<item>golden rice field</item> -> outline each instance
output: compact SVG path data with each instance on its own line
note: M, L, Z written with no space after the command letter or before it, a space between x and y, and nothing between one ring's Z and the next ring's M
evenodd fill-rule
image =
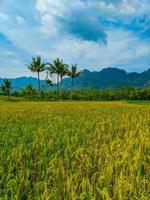
M61 103L44 103L20 102L14 103L0 102L0 199L3 200L150 200L150 105L134 105L118 102L109 103L91 102Z

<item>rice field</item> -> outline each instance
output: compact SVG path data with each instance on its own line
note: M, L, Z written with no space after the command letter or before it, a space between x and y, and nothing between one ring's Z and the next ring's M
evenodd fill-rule
M63 103L15 102L0 102L0 200L86 200L150 200L150 105L134 105L121 102L81 102Z

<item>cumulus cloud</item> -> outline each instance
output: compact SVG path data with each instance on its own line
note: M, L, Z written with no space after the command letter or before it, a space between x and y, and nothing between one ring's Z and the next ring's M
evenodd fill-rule
M55 45L55 48L53 54L52 52L52 57L57 57L61 55L68 63L75 63L78 61L81 68L82 69L86 68L94 70L99 70L104 67L112 66L114 67L116 66L122 68L126 68L126 66L130 66L129 71L136 70L140 71L141 65L139 64L142 64L135 61L139 59L140 58L149 56L150 48L149 44L145 41L141 42L141 40L137 38L135 38L133 33L126 32L123 30L117 30L115 29L108 32L107 31L108 39L108 44L106 45L102 45L98 43L87 41L83 41L75 39L68 40L68 38L64 39L61 43ZM148 67L149 63L145 63L144 67ZM134 65L130 64L134 61Z
M6 1L2 1L0 9L0 20L1 24L0 29L0 33L1 51L3 51L3 61L0 61L0 68L5 66L7 70L11 66L15 67L15 72L14 76L19 76L22 70L23 73L28 74L23 67L27 60L29 60L34 54L41 54L43 58L51 61L57 57L64 59L69 64L74 63L78 63L81 69L86 68L93 70L98 70L104 67L111 66L124 68L130 71L134 70L139 71L150 66L150 0L75 0L26 0L23 6L21 0L8 0ZM9 52L14 52L15 56L14 55ZM13 69L11 73L13 77Z
M111 14L115 15L119 15L134 16L132 17L138 16L142 14L149 15L150 9L150 5L149 7L150 1L148 0L94 0L95 4L95 6L99 7L100 11L101 9L103 10L111 12L118 11L116 12ZM92 1L88 1L89 3Z
M141 66L139 62L136 63L136 59L148 57L150 50L148 41L150 36L145 32L149 30L149 8L150 10L149 0L137 0L133 1L129 0L119 0L99 1L95 0L93 1L85 0L87 1L79 1L79 0L69 3L65 0L57 0L56 3L51 0L37 0L37 9L40 13L43 27L53 27L54 24L57 24L54 33L56 34L60 32L63 38L58 42L54 42L54 51L52 57L61 56L69 62L78 60L83 66L91 66L97 69L104 66L116 65L125 67L130 65L130 70L137 67L139 71ZM108 22L102 29L101 18L107 18ZM65 30L68 33L72 32L72 37L64 35ZM145 41L140 37L145 34ZM149 63L146 61L145 66L147 67ZM53 12L50 12L50 8L53 8ZM114 22L114 26L111 28L112 22ZM104 44L99 43L101 39ZM139 20L136 16L140 16ZM132 61L134 65L132 68Z
M95 9L93 9L93 6L90 6L83 1L78 0L70 3L65 0L56 0L58 1L47 0L41 1L43 0L37 0L36 9L37 9L41 16L41 22L43 26L43 30L46 34L46 32L50 34L57 34L61 32L61 36L63 34L68 34L72 35L77 38L84 40L93 41L97 41L106 43L106 40L107 36L98 18L98 14L95 13ZM49 27L52 27L52 30L49 29Z

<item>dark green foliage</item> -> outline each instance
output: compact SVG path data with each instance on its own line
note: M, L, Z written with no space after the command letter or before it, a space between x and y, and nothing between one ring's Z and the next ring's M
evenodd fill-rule
M11 81L7 79L5 80L4 80L1 86L1 91L2 89L3 94L9 96L10 94L11 88L12 87L11 82Z
M30 99L34 99L37 95L37 92L35 88L32 88L34 87L30 84L26 86L22 91L22 95L26 98Z
M150 88L142 88L136 89L130 86L126 86L119 89L99 90L93 88L89 89L84 89L69 91L71 90L63 90L62 96L62 100L66 100L66 101L70 100L70 94L71 96L71 100L80 101L78 100L85 101L109 101L128 100L150 100ZM31 100L46 101L57 101L60 99L57 91L53 90L44 89L40 91L40 96L36 89L31 86L33 85L28 85L26 88L21 91L17 91L12 93L12 96L19 97L27 98Z
M70 90L63 90L61 99L64 100L68 101L68 100L72 100L79 101L77 100L86 101L108 101L127 100L150 100L150 88L140 88L136 89L130 86L126 86L119 89L100 90L92 88L90 89ZM51 88L46 87L41 89L40 93L30 84L23 89L19 91L15 91L10 95L16 97L20 97L31 100L40 101L58 101L60 98L56 89L51 87L50 85ZM71 99L70 98L71 95Z
M144 88L136 89L132 87L128 86L129 87L124 87L119 89L105 90L90 89L74 90L72 93L72 100L79 100L96 101L108 101L125 100L150 100L150 88ZM63 98L66 100L70 99L69 98L70 91L65 91L63 94Z

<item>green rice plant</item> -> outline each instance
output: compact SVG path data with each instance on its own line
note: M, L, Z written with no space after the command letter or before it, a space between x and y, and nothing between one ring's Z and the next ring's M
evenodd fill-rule
M51 103L29 102L1 102L0 107L0 199L5 200L9 199L16 200L20 199L45 200L101 200L122 200L133 199L146 200L150 199L150 107L147 105L128 104L124 102L75 102L67 103L59 102Z

